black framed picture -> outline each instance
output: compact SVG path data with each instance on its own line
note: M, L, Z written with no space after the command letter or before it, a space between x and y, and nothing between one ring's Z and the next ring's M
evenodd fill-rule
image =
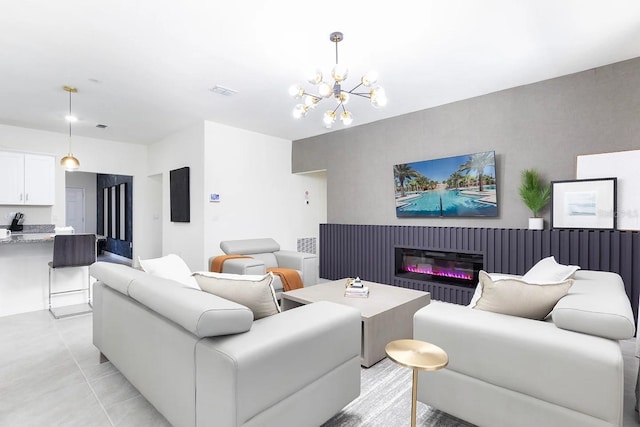
M617 204L617 178L599 178L595 179L569 180L565 181L551 181L552 191L551 224L552 228L601 229L616 230Z
M173 222L190 222L190 200L189 167L183 167L183 168L172 170L170 172L170 220Z

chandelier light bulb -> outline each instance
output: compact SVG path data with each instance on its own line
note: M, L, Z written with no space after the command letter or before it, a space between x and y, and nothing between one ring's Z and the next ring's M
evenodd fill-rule
M332 86L325 82L321 82L318 86L318 92L320 96L326 98L332 95L333 94L333 90Z
M341 91L336 97L337 102L344 105L348 103L350 99L350 94L347 92Z
M304 89L299 85L292 85L289 89L289 93L294 99L298 99L302 97L305 93Z
M306 105L302 104L298 104L294 107L293 114L294 118L298 119L306 117L308 111L308 107Z
M340 64L336 64L332 71L332 75L333 79L337 82L341 82L347 79L348 75L348 68L345 66Z
M319 101L319 99L313 96L307 95L304 98L305 105L309 108L315 108L317 104Z
M371 86L376 84L378 79L378 75L377 72L373 71L369 71L363 76L362 76L361 80L362 84L366 87L371 87Z
M78 120L78 118L72 115L66 115L65 118L66 121L71 122L77 122Z
M326 128L331 128L331 125L335 122L336 118L336 115L334 111L330 110L329 110L324 113L323 120L324 123Z
M322 72L318 69L315 70L309 74L309 76L307 80L308 82L314 85L317 85L322 82L323 77Z
M383 107L387 105L387 98L384 89L379 86L374 87L376 88L371 89L370 94L370 102L373 107L378 108Z
M343 124L343 125L347 126L352 124L353 120L352 114L348 111L344 111L341 115L340 118Z

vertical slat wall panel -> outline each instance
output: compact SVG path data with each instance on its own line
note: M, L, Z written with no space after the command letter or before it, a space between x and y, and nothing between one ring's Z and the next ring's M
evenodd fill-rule
M560 263L578 265L583 269L609 271L621 274L635 314L637 313L640 290L640 233L628 231L590 230L534 230L372 225L321 224L320 229L320 277L333 280L358 276L366 280L423 290L431 292L433 298L466 305L470 299L474 289L395 278L395 263L394 247L401 246L429 249L480 253L484 254L484 267L485 271L515 274L523 274L541 258L551 255Z

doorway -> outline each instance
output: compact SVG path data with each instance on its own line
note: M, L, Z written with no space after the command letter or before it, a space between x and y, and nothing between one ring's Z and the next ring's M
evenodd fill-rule
M85 201L85 192L84 188L67 187L65 190L65 204L66 218L65 225L73 227L76 233L86 233L85 224L85 214L86 210Z

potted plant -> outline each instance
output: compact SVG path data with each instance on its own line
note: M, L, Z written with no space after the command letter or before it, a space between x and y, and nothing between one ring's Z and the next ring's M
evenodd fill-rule
M529 219L529 229L537 229L539 230L544 228L544 219L539 217L539 213L546 207L550 199L551 193L551 189L550 185L544 185L541 180L540 175L533 169L527 169L522 171L521 178L521 184L519 188L519 193L526 206L531 210L533 217Z

